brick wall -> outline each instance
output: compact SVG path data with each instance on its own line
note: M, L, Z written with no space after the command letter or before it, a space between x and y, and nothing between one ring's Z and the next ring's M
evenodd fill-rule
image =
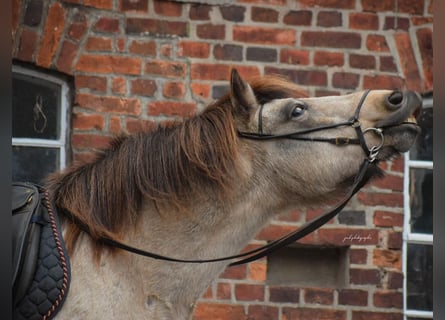
M298 83L313 96L340 94L365 88L408 88L423 92L432 90L432 0L238 0L222 6L182 2L123 0L13 0L12 52L14 60L69 75L74 81L74 97L71 141L74 159L82 160L90 158L94 150L106 146L112 136L122 131L130 133L154 127L158 123L193 114L226 91L230 68L236 67L244 77L276 73L284 75ZM366 187L357 195L340 216L323 228L305 238L302 243L321 245L349 246L349 283L345 288L287 287L266 285L267 259L227 269L203 296L195 311L194 319L330 319L353 320L370 319L389 320L402 319L402 290L403 158L382 164L388 172L387 177ZM277 220L260 232L250 246L260 245L289 231L321 211L308 209Z

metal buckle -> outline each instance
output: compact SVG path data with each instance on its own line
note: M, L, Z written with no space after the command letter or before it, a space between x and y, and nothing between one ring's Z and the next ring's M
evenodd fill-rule
M335 140L335 145L345 145L349 144L350 138L346 137L336 137Z
M368 158L370 162L373 162L376 158L378 154L382 148L384 144L384 137L382 129L378 128L375 128L371 127L373 128L368 128L362 131L364 136L366 133L371 131L377 134L380 138L381 139L380 144L373 146L371 148L367 148L369 149L369 156Z

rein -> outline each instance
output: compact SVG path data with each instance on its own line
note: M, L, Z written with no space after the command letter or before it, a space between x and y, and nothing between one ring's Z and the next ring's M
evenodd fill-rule
M229 264L229 266L241 265L261 258L276 250L286 246L300 239L324 225L344 208L348 202L368 181L371 177L369 169L376 166L376 157L383 145L384 141L382 130L378 128L370 128L362 130L360 125L359 118L360 111L369 91L368 89L363 95L352 118L345 122L308 129L302 130L287 134L274 135L270 134L264 134L262 128L262 105L259 111L259 129L258 133L245 132L238 132L238 135L243 138L255 140L288 139L308 141L326 142L341 146L351 144L356 144L361 146L367 157L363 162L351 188L340 203L333 209L311 220L292 232L259 248L238 254L219 258L194 260L181 259L165 256L133 247L107 237L101 237L97 240L102 243L113 247L131 252L142 256L165 261L184 263L193 263L195 264L217 262L238 259L238 260ZM352 126L355 130L357 135L356 139L344 137L330 138L322 138L304 137L300 136L308 133L335 128L341 126ZM371 130L380 136L381 140L381 144L368 148L363 134ZM82 230L91 235L89 227L79 219L66 210L59 210L65 215Z

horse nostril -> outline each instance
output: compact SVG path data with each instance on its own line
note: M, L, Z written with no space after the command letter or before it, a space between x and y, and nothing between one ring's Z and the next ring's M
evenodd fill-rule
M402 105L403 99L404 97L403 92L397 91L395 91L389 95L386 99L386 105L389 109L394 110L395 110L401 107Z

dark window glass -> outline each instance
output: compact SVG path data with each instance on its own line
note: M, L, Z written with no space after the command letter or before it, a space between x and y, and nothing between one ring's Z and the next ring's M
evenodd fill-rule
M13 171L12 175L13 181L27 181L41 184L46 176L50 173L56 170L59 166L59 149L54 148L32 147L13 146Z
M12 133L14 138L36 138L57 140L59 137L59 129L60 125L59 120L61 89L60 85L28 75L24 75L17 73L13 73L13 81L12 85L13 97L13 112Z
M432 206L433 200L433 169L428 169L410 168L410 199L411 219L410 221L412 233L420 233L433 234L433 210Z
M421 132L415 143L413 147L410 151L410 159L415 160L429 161L433 161L433 107L428 107L423 109L417 119L418 123L421 128Z
M432 311L433 303L433 245L408 244L407 257L407 305L408 309L417 310Z

